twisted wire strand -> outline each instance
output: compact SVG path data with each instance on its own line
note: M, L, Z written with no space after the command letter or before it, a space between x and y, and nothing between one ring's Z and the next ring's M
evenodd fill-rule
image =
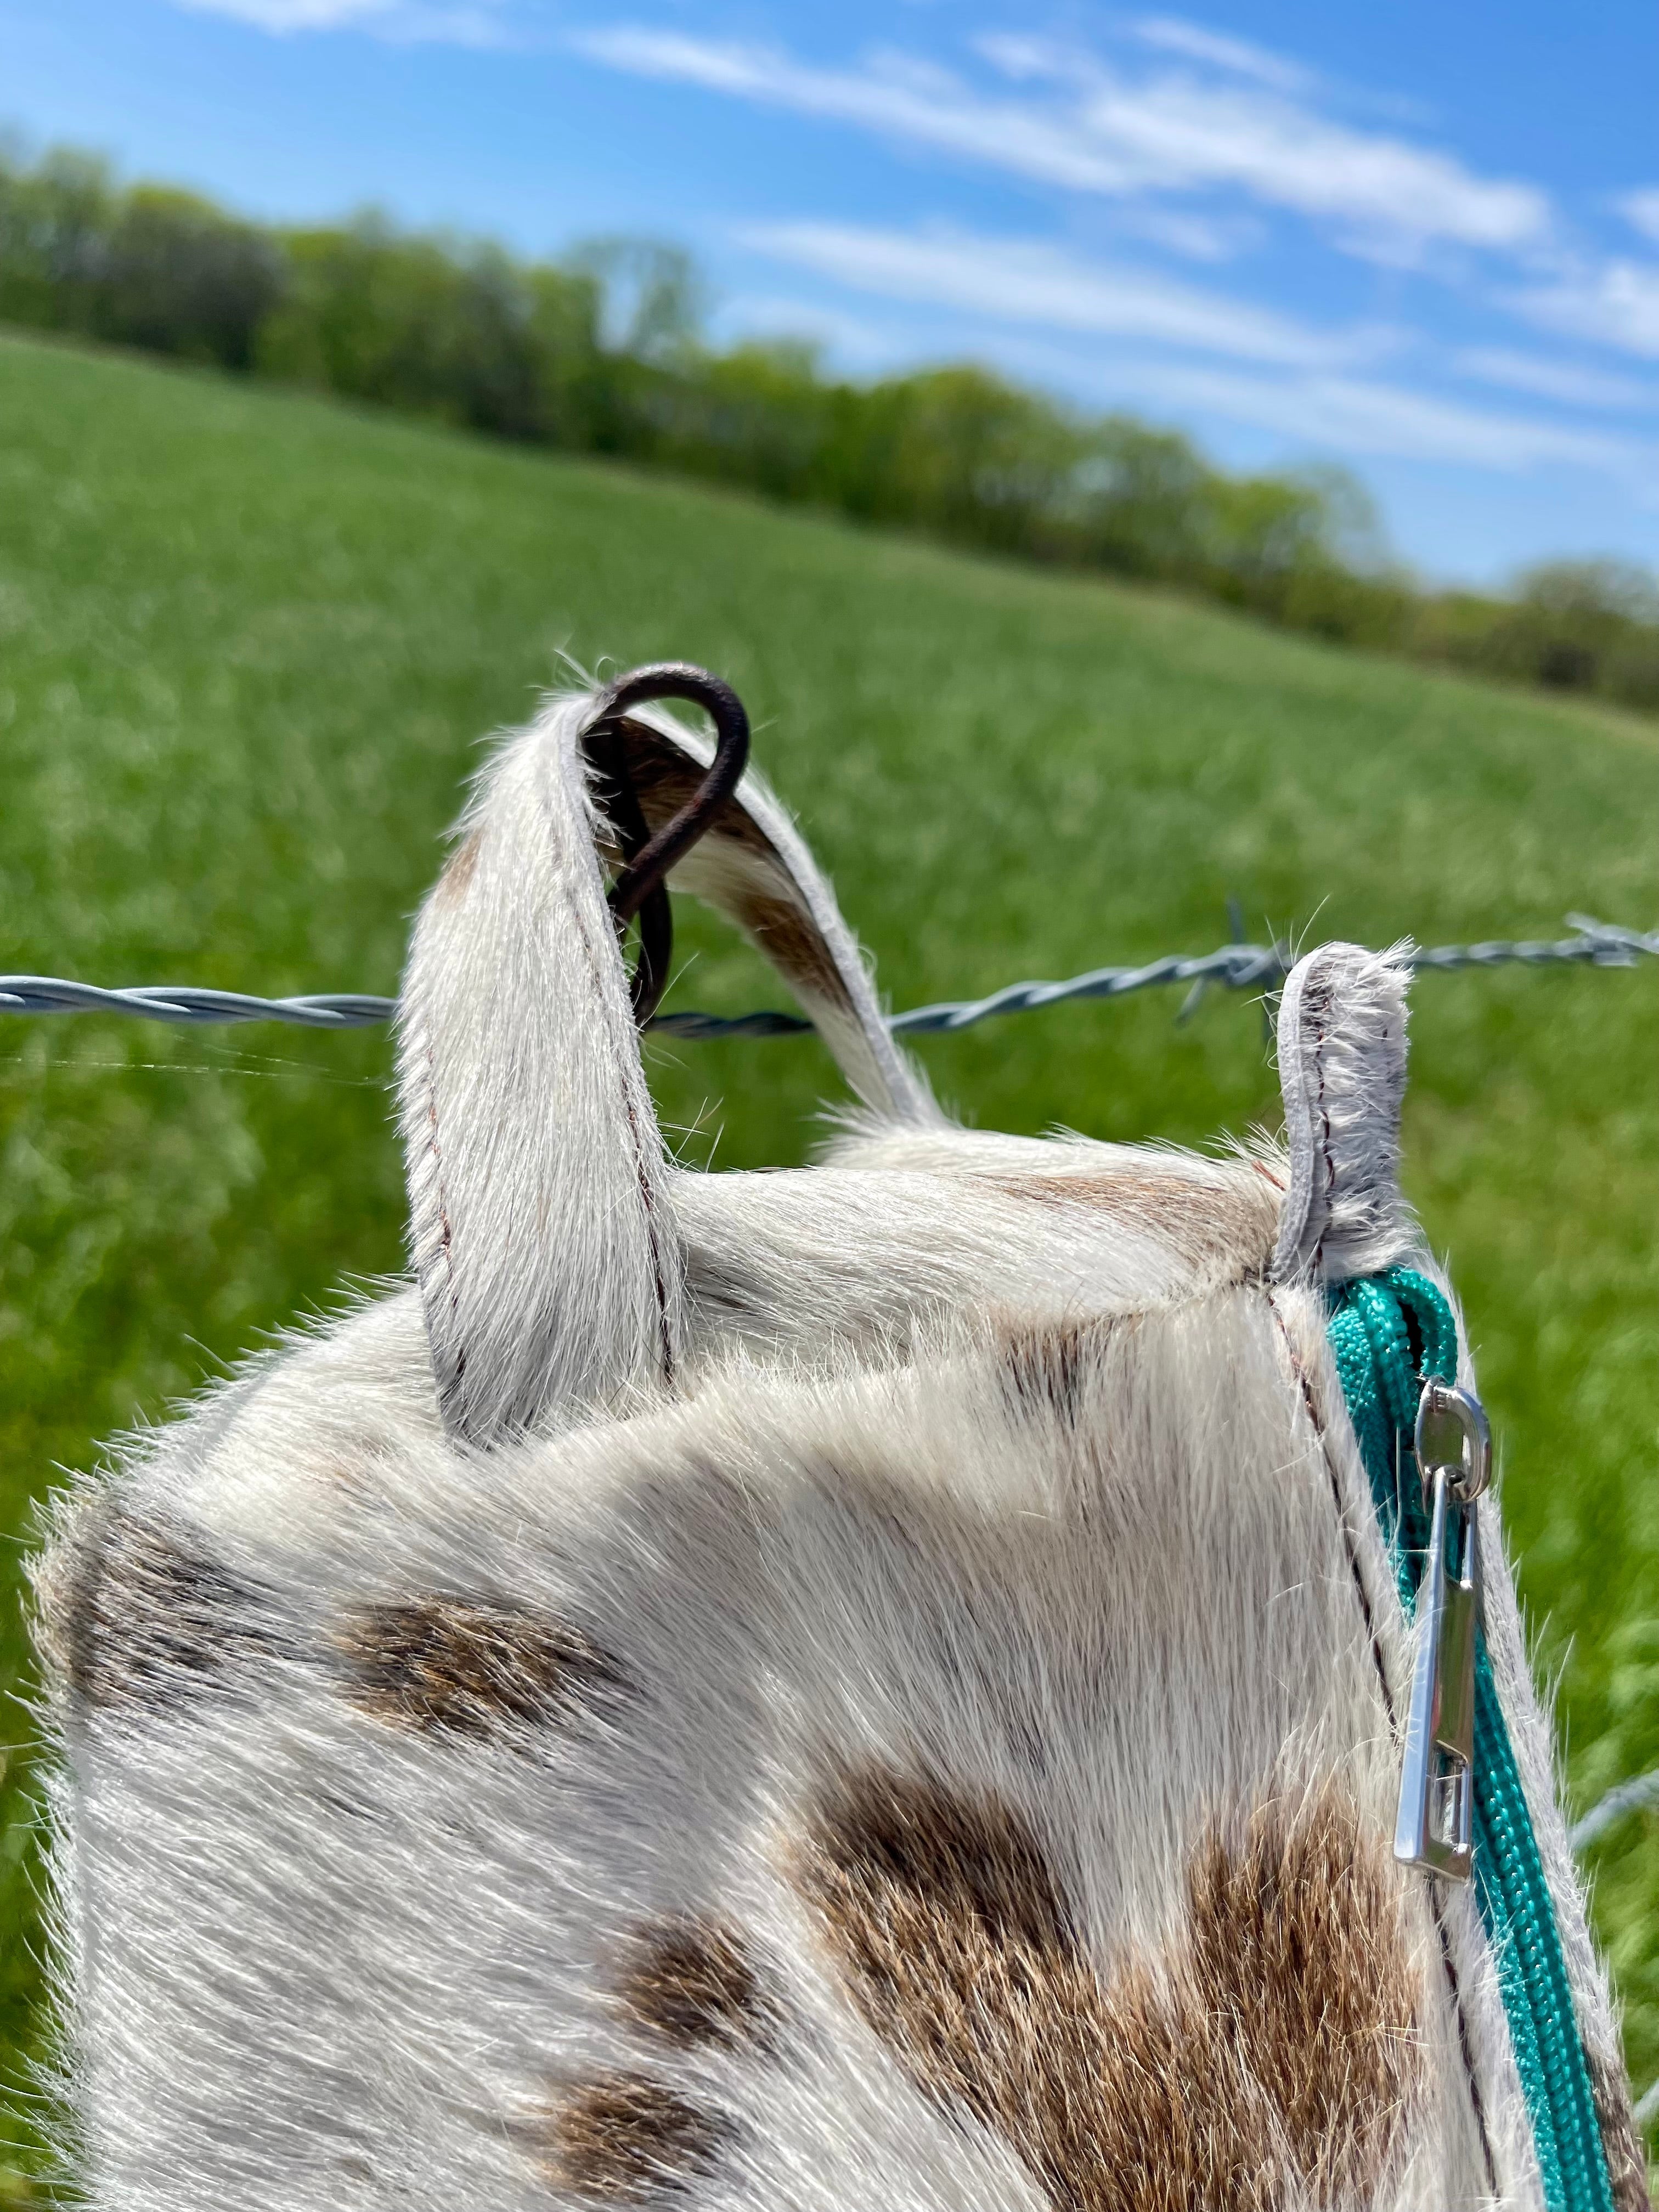
M1570 1829L1568 1841L1574 1852L1581 1851L1631 1812L1640 1809L1659 1809L1659 1769L1616 1785Z
M195 987L148 985L112 990L58 977L0 975L0 1014L112 1013L191 1026L274 1021L326 1030L371 1026L392 1018L396 1000L360 994L319 994L271 999ZM1296 954L1285 945L1256 945L1235 943L1201 956L1169 955L1143 964L1102 967L1060 981L1028 981L1012 983L980 1000L938 1002L887 1017L890 1032L902 1036L955 1033L993 1018L1077 1000L1114 999L1152 988L1184 982L1199 991L1212 984L1231 991L1273 988L1288 973ZM1407 957L1413 969L1429 971L1567 963L1629 968L1644 957L1659 957L1659 932L1644 933L1570 914L1571 936L1558 940L1496 940L1415 950ZM656 1016L647 1026L655 1032L690 1039L775 1036L807 1032L812 1025L795 1014L764 1010L730 1018L689 1009Z
M396 1008L395 1000L364 994L338 994L271 999L194 987L142 986L111 990L70 980L28 975L0 976L0 1013L28 1014L106 1012L184 1024L208 1025L271 1020L324 1030L367 1026L389 1020Z

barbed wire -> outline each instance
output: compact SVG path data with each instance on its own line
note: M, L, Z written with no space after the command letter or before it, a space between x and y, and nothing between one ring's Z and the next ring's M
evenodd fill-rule
M1568 1840L1575 1854L1583 1850L1628 1814L1638 1809L1659 1809L1659 1769L1616 1785L1570 1829Z
M273 999L191 986L149 985L109 989L70 980L25 975L0 977L0 1014L106 1013L192 1026L273 1021L320 1030L351 1029L386 1023L396 1012L396 1000L362 994L317 994ZM995 1017L1078 1000L1113 999L1174 983L1189 985L1188 1006L1210 985L1233 991L1271 989L1286 976L1296 957L1292 947L1279 942L1266 946L1235 942L1201 956L1169 955L1143 964L1104 966L1060 981L1018 981L979 1000L938 1002L888 1017L888 1028L897 1036L955 1033ZM1659 932L1643 933L1578 915L1566 916L1572 936L1556 940L1497 940L1414 950L1407 957L1414 970L1425 971L1566 963L1628 968L1644 957L1659 957ZM689 1009L658 1015L648 1026L656 1033L691 1039L774 1036L804 1033L813 1026L798 1015L769 1010L730 1018Z
M367 994L340 994L273 999L193 987L143 986L108 989L65 979L19 975L0 977L0 1014L111 1013L174 1024L208 1025L272 1020L324 1030L372 1026L392 1018L396 1000Z

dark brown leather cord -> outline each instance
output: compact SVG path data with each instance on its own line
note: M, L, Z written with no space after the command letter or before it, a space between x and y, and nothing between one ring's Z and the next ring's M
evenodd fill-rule
M665 879L672 868L707 831L742 777L749 753L750 731L746 713L735 692L719 678L691 663L666 662L638 667L618 678L599 696L583 734L583 745L599 781L598 796L622 848L623 864L609 890L609 904L620 938L637 916L640 943L630 988L635 1024L641 1028L650 1019L666 987L672 951L672 919ZM659 699L686 700L704 708L715 727L715 757L692 798L652 837L627 767L622 726L629 708Z

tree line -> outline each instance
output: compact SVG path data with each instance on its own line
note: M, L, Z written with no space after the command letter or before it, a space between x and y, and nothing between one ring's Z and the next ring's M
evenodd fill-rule
M373 212L323 228L252 224L191 193L149 183L122 184L100 160L61 149L33 161L0 149L0 320L326 392L526 443L626 459L997 553L1172 586L1322 637L1659 710L1659 581L1638 565L1613 560L1551 562L1522 574L1504 595L1425 588L1382 554L1375 516L1355 480L1335 470L1239 474L1217 467L1186 437L1118 413L1093 417L970 365L947 365L861 383L830 374L810 344L769 340L718 349L706 340L696 271L678 249L635 240L592 241L558 262L526 261L487 241L407 232Z

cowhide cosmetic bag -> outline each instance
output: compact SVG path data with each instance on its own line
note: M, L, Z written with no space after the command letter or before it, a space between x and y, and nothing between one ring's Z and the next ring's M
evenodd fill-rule
M854 1129L804 1171L696 1174L668 1159L653 1113L606 878L693 800L711 752L640 691L559 700L494 759L415 929L400 1015L413 1280L263 1357L62 1503L39 1603L60 1758L54 1810L66 2161L92 2207L125 2212L507 2212L652 2204L733 2212L1279 2212L1492 2206L1631 2212L1648 2202L1614 2021L1554 1794L1550 1734L1528 1674L1468 1355L1449 1293L1397 1189L1406 976L1397 960L1331 945L1302 960L1281 1000L1285 1142L1202 1154L957 1127L891 1042L852 939L788 818L754 780L708 793L677 877L744 927L796 990L862 1103Z

